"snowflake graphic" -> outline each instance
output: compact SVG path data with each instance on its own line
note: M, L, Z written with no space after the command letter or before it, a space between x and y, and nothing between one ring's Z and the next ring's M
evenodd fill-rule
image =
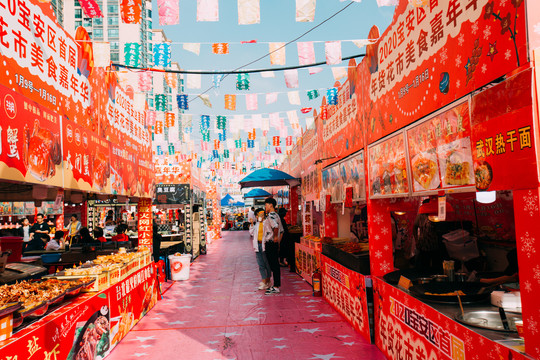
M380 268L381 271L386 273L386 272L390 271L390 264L387 262L385 261L381 263Z
M524 284L524 288L526 292L531 292L532 290L532 286L530 282L529 281L525 281ZM539 279L536 279L536 273L535 275L535 279L537 280ZM538 275L540 278L540 273Z
M484 347L485 341L484 337L480 337L479 341L482 347L483 345Z
M374 236L375 241L376 240L379 240L380 238L380 237L378 234Z
M70 110L70 101L66 101L64 106L66 106L64 107L68 110Z
M448 55L447 48L444 48L440 53L440 60L442 64L445 64L447 59L448 59Z
M437 93L434 93L433 97L434 101L437 101Z
M373 222L377 224L379 224L383 222L383 218L381 214L375 214L374 217Z
M483 35L485 40L488 40L490 38L491 32L491 28L492 27L488 26L483 30Z
M463 46L465 39L465 37L463 33L462 32L458 38L458 44L460 47Z
M534 244L535 242L535 238L531 237L530 238L529 232L526 232L525 235L520 237L522 244L522 251L526 253L527 257L530 258L536 251Z
M375 253L375 257L379 259L382 258L382 252L379 250L378 249Z
M471 30L474 35L476 35L476 34L478 31L478 22L476 22L471 26Z
M501 7L505 7L507 2L507 0L499 0L499 3Z
M386 227L384 227L381 229L381 233L384 235L387 235L389 231L390 230Z
M535 280L537 280L540 284L540 266L538 265L534 267L533 272L533 276Z
M525 211L529 211L529 215L533 217L534 213L538 211L538 196L533 194L531 190L529 190L527 195L523 197L523 201L525 202L524 209Z
M528 328L534 336L538 331L538 324L536 320L530 319L528 322Z
M487 66L488 65L484 64L483 65L481 68L482 73L485 74L487 70Z
M389 245L386 245L382 248L386 251L388 251L390 249Z
M507 49L505 53L505 60L509 60L511 58L511 54L512 54L510 49Z
M390 102L389 97L386 97L385 101L385 105L388 106L389 104L389 100Z
M460 80L457 80L456 83L456 88L458 88L459 89L461 85Z
M459 69L461 67L462 63L461 55L458 55L455 60L456 65Z

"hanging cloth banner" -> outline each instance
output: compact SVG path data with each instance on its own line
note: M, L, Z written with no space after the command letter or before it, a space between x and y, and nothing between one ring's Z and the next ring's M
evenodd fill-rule
M249 78L249 74L245 73L242 73L237 75L237 81L236 86L237 90L249 90L250 84Z
M165 112L165 127L172 128L170 127L174 127L175 123L175 115L176 114L167 112L166 114Z
M296 0L296 22L313 22L314 20L316 5L316 0Z
M144 71L144 72L139 73L139 77L138 81L139 89L142 91L150 91L152 88L152 73L148 71Z
M399 0L377 0L377 4L379 7L384 6L397 6L399 4Z
M309 112L313 109L310 107L305 107L307 108L302 108L300 111L304 114L310 113Z
M213 85L216 90L218 90L220 88L221 82L224 76L223 74L216 74L214 75L213 76Z
M313 42L298 42L297 45L299 61L299 65L307 65L315 63L315 55Z
M159 25L174 25L179 24L179 0L158 0L157 2L159 18Z
M242 143L241 139L237 139L236 141L235 139L235 148L240 149L242 147Z
M187 88L198 89L202 88L201 87L201 74L187 74L187 78L186 85Z
M207 133L210 126L210 116L208 115L201 115L201 119L200 128L201 133Z
M226 129L223 129L222 132L218 133L218 137L220 141L225 141L227 140Z
M275 77L275 73L272 71L264 71L260 73L261 75L261 77L266 78L273 78Z
M257 94L248 94L244 97L246 97L246 109L249 111L253 111L257 110L258 106L258 103Z
M103 16L98 4L97 4L95 0L80 0L79 2L86 16L86 17L91 18L102 18Z
M337 81L348 76L348 68L346 67L333 67L332 69L332 73L335 81Z
M217 129L221 130L225 130L226 129L227 119L225 116L217 116Z
M373 43L373 40L367 39L362 39L358 40L352 40L353 44L357 46L357 47L361 49L364 47Z
M254 140L252 140L248 139L247 142L247 148L254 148L255 144Z
M158 44L154 44L153 48L154 56L154 65L157 66L167 67L170 66L171 59L170 50L170 44L164 43L160 43Z
M156 122L156 119L157 115L155 111L147 111L145 112L146 118L146 126L154 126Z
M155 107L157 111L166 111L168 106L167 105L167 96L164 94L156 94L155 97Z
M126 24L139 24L141 21L142 4L142 0L121 0L120 7L122 22Z
M312 117L307 117L306 119L305 117L306 125L306 129L307 129L311 128L314 124L314 118Z
M327 105L321 105L320 110L320 116L321 120L327 120L328 118L328 112Z
M141 45L137 43L128 43L124 44L124 60L126 65L131 66L138 67L140 62L140 47Z
M204 21L219 21L219 0L197 0L197 21L201 22Z
M288 92L288 98L291 105L301 105L300 99L298 91L290 91L292 92Z
M217 150L221 149L220 148L220 140L215 139L214 142L214 149ZM215 159L216 158L220 157L216 150L216 154L215 152L214 155Z
M279 146L275 148L276 153L278 154L282 154L281 146L280 148Z
M184 43L183 45L183 49L187 51L189 51L197 55L200 55L200 43Z
M287 111L287 116L291 125L291 126L294 130L295 126L298 126L299 122L298 115L295 109L290 111Z
M266 96L266 104L271 104L277 102L278 94L279 93L274 92L272 93L267 93Z
M225 94L225 109L233 111L237 110L236 109L236 95Z
M326 63L329 65L335 65L341 63L342 59L341 50L341 41L328 41L324 43L326 44L325 45Z
M210 132L206 132L202 134L202 140L207 143L208 142L210 141Z
M313 75L319 73L323 71L323 68L321 67L310 67L309 70L309 75Z
M299 84L298 77L298 70L296 69L291 69L287 70L284 70L285 83L286 83L287 88L298 88Z
M285 65L286 63L286 58L285 43L281 42L271 42L273 43L269 43L269 47L270 59L271 65Z
M319 96L320 95L318 90L311 90L307 92L308 99L311 100L318 98Z
M202 94L198 96L203 102L207 107L212 108L212 105L210 101L210 98L208 94Z
M178 108L182 110L189 110L189 106L187 100L187 94L179 94L181 95L176 95L176 101L178 104Z
M262 115L260 121L257 122L261 124L261 126L260 127L264 135L264 133L269 131L269 119L267 118L262 118Z
M178 74L172 73L165 73L165 80L168 86L172 89L176 89L177 87L177 80Z
M338 89L335 87L327 89L327 95L328 105L337 105L338 96L337 95Z
M270 121L270 125L276 128L279 128L279 121L280 123L279 113L275 112L274 113L270 113L269 116Z
M94 67L105 67L109 66L111 62L110 59L110 42L94 42L93 45L94 63Z
M273 136L272 145L275 146L280 146L280 137L278 136Z
M244 131L249 132L253 129L253 122L251 117L246 117L245 119L244 117L243 127Z
M213 43L212 46L212 50L213 54L229 54L229 44L227 43Z
M163 121L159 120L156 120L154 128L154 133L157 134L163 134Z
M260 23L260 0L238 0L237 4L238 10L238 25L245 25L256 24Z
M287 147L292 146L292 136L287 136L286 139L286 145Z
M228 149L225 149L223 155L224 158L227 159L230 157L230 153Z

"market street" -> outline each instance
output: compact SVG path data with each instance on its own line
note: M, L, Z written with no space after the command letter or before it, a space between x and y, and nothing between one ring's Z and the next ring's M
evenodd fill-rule
M255 258L247 231L224 232L222 239L208 246L208 254L201 256L191 265L190 280L164 284L164 297L121 342L112 352L108 359L150 358L171 359L385 359L375 346L370 344L358 333L323 299L312 296L311 286L295 273L290 273L288 268L282 268L282 293L278 295L264 295L264 291L256 290L260 281Z

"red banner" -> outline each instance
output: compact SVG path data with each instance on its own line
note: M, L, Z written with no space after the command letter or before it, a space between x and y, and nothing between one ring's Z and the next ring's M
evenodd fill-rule
M411 167L412 179L414 192L423 192L431 190L468 186L474 185L474 180L471 143L470 139L471 127L468 102L465 102L427 120L407 131L407 136L409 151L409 160Z
M531 188L538 184L533 124L532 94L531 90L532 78L532 70L528 69L489 89L474 97L472 101L472 118L473 124L472 133L475 177L477 190L511 190ZM511 176L508 175L511 168Z
M121 0L120 7L122 22L126 24L137 24L141 22L142 0Z
M371 143L454 101L528 62L525 6L523 1L496 2L485 0L465 1L447 0L431 1L427 6L415 7L406 0L401 0L396 8L393 22L375 45L368 46L363 62L366 66L358 68L365 89L358 102L365 105L363 111L367 124L368 141ZM370 33L370 38L379 39L379 31L375 26Z
M312 276L315 271L316 270L321 268L321 252L299 243L295 243L295 264L296 272L307 282L312 286Z
M0 170L3 179L58 186L62 187L62 169L61 164L62 160L60 128L60 117L49 109L5 87L0 85Z
M102 18L103 16L98 4L95 0L80 0L79 2L84 11L86 17L93 18L97 17Z
M155 304L157 300L156 278L152 266L148 265L115 285L97 294L85 294L80 296L36 322L19 331L9 339L0 343L0 351L3 359L57 359L104 358L110 353L112 349L127 333Z
M341 314L366 340L370 341L370 334L368 309L366 287L365 281L366 277L343 266L323 255L321 255L323 294L325 300Z
M478 333L454 321L428 305L377 278L374 278L375 330L376 345L384 354L390 360L411 358L416 359L477 359L481 360L504 359L525 360L526 356L510 348L490 340Z

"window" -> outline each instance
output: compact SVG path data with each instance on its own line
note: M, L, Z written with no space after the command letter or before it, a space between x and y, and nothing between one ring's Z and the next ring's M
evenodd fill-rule
M118 14L119 5L108 5L107 8L108 15L117 14Z
M149 107L153 109L154 107L154 99L152 97L148 97L147 100Z
M90 18L85 18L83 21L83 26L86 27L91 27L92 25L92 19Z
M75 28L81 27L82 25L82 21L78 20L76 20L75 23Z
M119 43L117 42L110 42L110 47L111 51L115 50L119 50Z
M103 25L103 18L94 18L93 21L94 25Z
M152 29L152 20L147 20L147 27L148 29Z
M108 37L111 38L119 38L119 29L108 29Z
M75 18L77 19L81 19L82 17L82 10L80 7L79 9L75 9Z
M94 34L94 40L99 40L103 39L103 29L96 28L93 32Z
M119 20L118 16L114 16L112 17L108 17L107 20L108 25L118 25L119 21Z
M148 18L152 18L152 10L150 9L145 10L147 11L147 16Z
M118 62L119 60L119 53L113 52L111 52L110 57L111 61L114 62Z

